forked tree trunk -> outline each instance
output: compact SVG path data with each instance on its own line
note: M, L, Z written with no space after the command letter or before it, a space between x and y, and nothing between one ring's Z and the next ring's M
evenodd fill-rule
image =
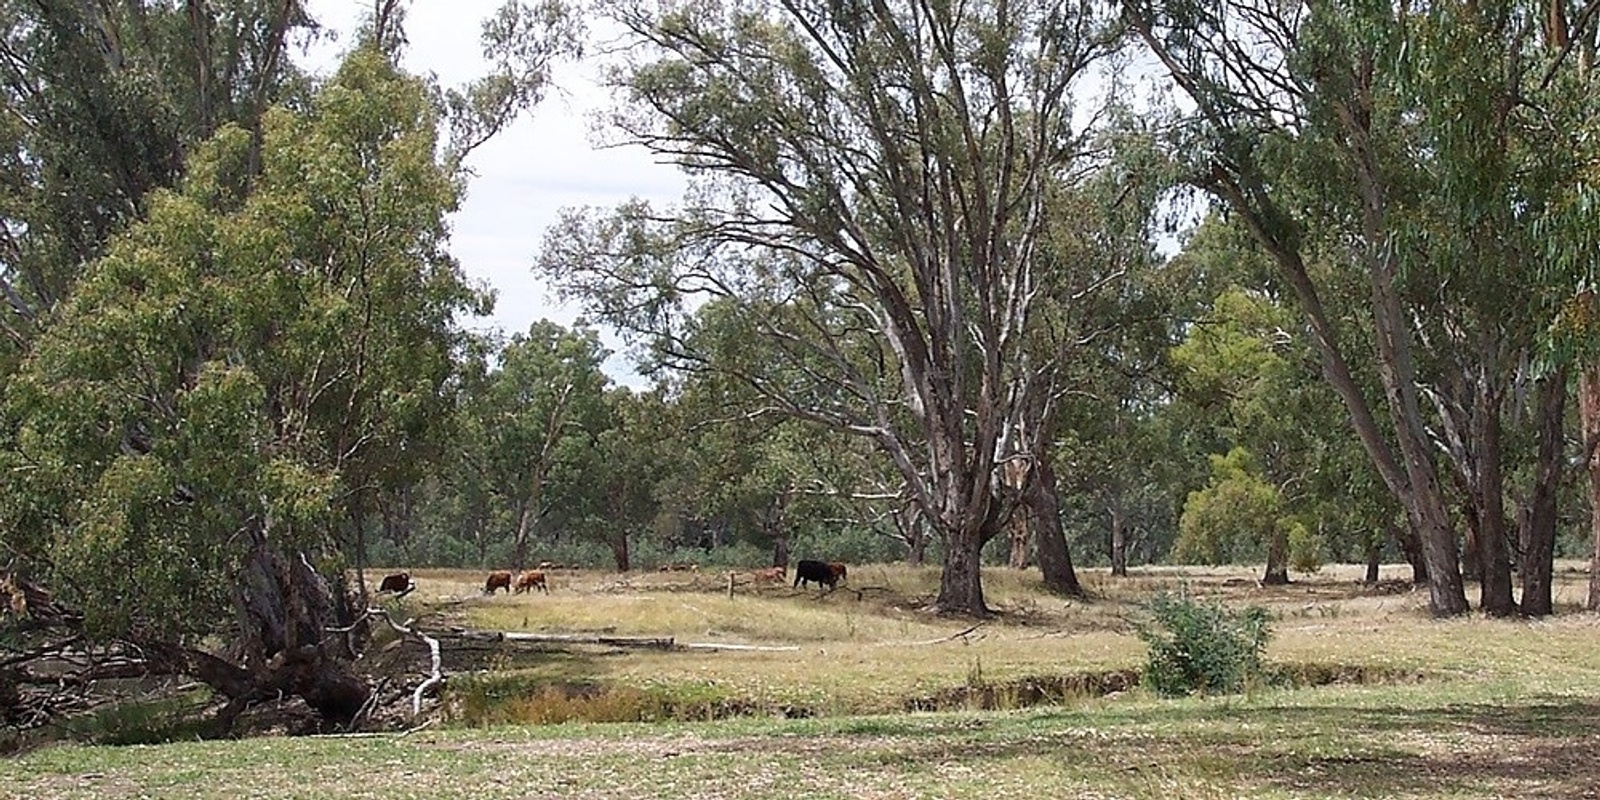
M1519 567L1522 590L1520 609L1522 614L1530 617L1545 616L1553 613L1553 560L1557 521L1557 494L1563 471L1564 417L1566 405L1566 371L1563 367L1540 382L1538 392L1539 423L1538 452L1534 483L1525 513L1519 515L1522 522L1520 533L1522 556Z

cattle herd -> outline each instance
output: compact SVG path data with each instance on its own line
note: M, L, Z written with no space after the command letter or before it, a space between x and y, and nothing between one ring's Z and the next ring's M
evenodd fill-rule
M503 589L509 594L530 593L535 590L549 594L548 570L567 568L567 566L543 561L539 569L516 572L505 570L490 571L485 581L484 594L492 595ZM814 583L832 590L847 578L847 566L840 562L827 562L812 560L800 560L796 566L793 588L804 588ZM416 588L416 583L407 571L385 575L376 592L403 596ZM758 583L783 583L787 577L786 567L776 566L750 572L752 580ZM697 571L697 565L671 564L661 567L661 571Z

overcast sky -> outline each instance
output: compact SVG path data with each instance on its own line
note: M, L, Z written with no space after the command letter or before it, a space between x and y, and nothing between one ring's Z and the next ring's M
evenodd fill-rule
M558 305L530 269L547 227L554 222L560 209L573 206L613 206L635 195L664 203L679 199L684 183L676 168L655 163L641 148L597 149L591 145L590 116L607 102L590 68L575 66L557 72L556 89L528 116L473 153L467 163L478 175L470 181L465 202L453 220L452 250L467 274L494 287L498 297L494 316L474 328L496 327L508 333L526 331L532 323L544 317L570 326L576 310ZM406 27L410 45L406 54L406 68L420 74L435 73L444 86L459 86L486 71L478 39L482 22L503 0L415 0L409 4ZM371 0L308 0L307 7L318 21L341 34L339 41L318 48L306 57L307 62L326 74L349 43L360 12L371 7ZM615 357L606 367L613 377L636 383L627 364ZM608 345L616 351L621 345L608 337Z

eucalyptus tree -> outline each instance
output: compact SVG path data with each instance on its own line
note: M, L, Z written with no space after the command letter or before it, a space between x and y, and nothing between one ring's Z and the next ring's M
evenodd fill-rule
M683 206L660 213L638 202L599 219L572 215L548 237L540 268L570 296L582 298L596 318L651 337L673 360L697 360L684 346L684 311L709 295L738 298L748 331L775 342L784 363L739 372L773 410L869 438L897 467L920 511L942 540L944 560L937 610L986 614L978 566L982 545L999 533L1013 499L1003 496L996 473L1022 372L1021 347L1035 320L1037 289L1055 277L1040 264L1049 190L1085 167L1073 118L1081 82L1112 44L1106 10L1094 3L1048 0L951 6L913 2L642 2L618 0L597 7L625 33L613 81L627 99L613 119L622 136L683 167L697 179Z
M551 517L553 523L581 538L603 545L610 551L616 570L624 573L634 568L633 546L641 537L652 535L662 520L661 485L677 466L678 426L672 423L674 412L660 390L637 392L625 386L605 389L597 425L568 440L564 446L571 450L560 472L553 476L552 493L561 498L561 508Z
M570 329L546 320L533 323L527 332L514 335L499 353L499 363L466 401L463 414L478 428L480 448L463 454L508 508L514 527L511 536L513 566L520 569L527 564L530 544L543 533L540 524L568 499L550 490L560 471L576 469L589 440L610 425L604 401L608 380L601 367L609 354L593 329Z
M141 215L148 192L172 185L182 172L186 152L230 122L254 131L270 103L304 102L306 83L287 56L291 39L314 28L299 2L239 1L183 4L146 0L112 4L49 0L0 2L0 104L7 110L0 124L0 291L8 313L0 315L0 373L9 375L57 304L64 300L87 263L104 254L109 238Z
M459 186L434 159L434 116L424 85L402 76L378 53L363 51L352 56L304 113L276 108L264 115L259 149L250 131L226 126L192 154L180 189L151 195L148 218L114 240L104 258L93 263L7 392L8 415L20 422L11 492L49 502L28 554L85 613L86 628L99 638L124 639L209 682L236 706L282 691L296 693L331 719L351 720L370 693L326 631L341 621L321 569L339 563L340 543L329 535L352 476L374 474L370 459L407 459L403 442L433 426L459 341L455 315L479 307L480 299L445 252L445 213L455 205ZM237 662L203 648L205 636L221 633L236 645Z
M1421 540L1433 612L1446 616L1467 610L1451 508L1453 487L1471 507L1475 539L1485 555L1482 604L1491 614L1513 611L1504 519L1503 419L1536 377L1527 369L1535 335L1551 318L1549 294L1541 290L1531 232L1547 210L1561 171L1547 163L1566 149L1550 122L1546 75L1558 67L1555 30L1582 29L1594 16L1563 7L1510 2L1409 5L1147 2L1124 0L1125 16L1196 110L1181 149L1194 155L1190 180L1230 207L1261 243L1300 306L1329 382L1342 400L1366 452ZM1358 277L1368 298L1354 318L1331 310ZM1554 415L1560 377L1545 382L1532 412ZM1381 390L1381 407L1367 398L1359 376L1370 368ZM1350 342L1370 334L1373 354L1362 359ZM1533 538L1553 536L1553 523L1541 518ZM1538 457L1553 459L1559 448L1544 446ZM1546 608L1536 595L1526 607ZM1368 330L1352 334L1352 320Z
M80 609L88 643L130 643L156 667L193 674L230 699L224 719L261 698L297 694L330 721L351 722L371 697L371 688L351 669L352 641L329 632L351 621L342 579L353 541L340 534L364 495L416 479L418 462L435 456L466 337L457 318L486 312L490 298L468 284L448 251L447 215L456 208L463 185L459 162L441 159L439 95L434 87L400 72L371 29L334 76L300 102L264 108L257 127L225 123L185 150L179 185L147 192L107 244L71 256L85 259L5 388L0 505L8 522L0 542L12 567L49 585L59 599ZM57 33L84 36L92 49L108 29L89 25ZM79 6L117 16L144 6Z

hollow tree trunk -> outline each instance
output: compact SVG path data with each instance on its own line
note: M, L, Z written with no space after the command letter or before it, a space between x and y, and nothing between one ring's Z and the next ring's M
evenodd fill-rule
M1553 560L1557 521L1557 491L1560 485L1564 461L1562 456L1566 399L1566 370L1560 369L1540 382L1538 391L1539 423L1538 445L1534 484L1525 514L1519 515L1523 522L1520 535L1522 553L1519 568L1522 590L1520 612L1528 617L1545 616L1553 612Z

